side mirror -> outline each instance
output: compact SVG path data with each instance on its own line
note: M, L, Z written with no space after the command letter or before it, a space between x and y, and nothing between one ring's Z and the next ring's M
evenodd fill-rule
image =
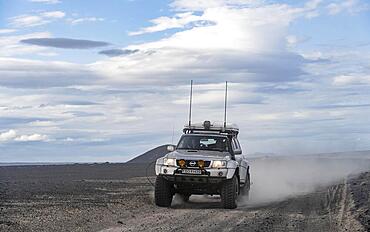
M242 154L242 151L241 150L238 150L234 151L235 156L236 155L238 155Z
M168 145L167 147L167 151L172 152L175 150L175 146L171 145Z

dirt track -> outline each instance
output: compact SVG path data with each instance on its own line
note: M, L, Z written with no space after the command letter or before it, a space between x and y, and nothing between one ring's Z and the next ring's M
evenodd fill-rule
M322 189L310 194L293 198L277 203L273 203L265 206L253 207L249 207L247 203L238 207L236 210L228 210L220 209L219 200L217 197L209 197L197 196L192 198L189 203L175 202L171 209L154 209L150 205L140 209L134 217L126 219L121 225L104 230L105 231L146 231L150 230L157 231L265 231L347 231L366 231L357 220L355 220L349 211L352 207L352 201L348 193L348 189L346 184L339 184L326 189Z
M315 190L310 193L302 193L284 196L278 200L273 198L266 202L240 200L238 209L232 210L221 209L218 197L192 196L189 203L183 203L175 199L171 208L160 208L155 206L153 202L153 188L145 177L132 177L122 178L125 172L132 172L139 167L130 168L122 166L115 167L119 172L106 172L111 169L108 164L89 168L85 167L30 167L21 169L11 168L0 168L0 231L347 231L366 231L368 224L370 174L365 174L347 181L343 180L328 187L321 185L315 186ZM258 200L259 191L250 194ZM259 184L255 183L251 188L259 189ZM282 191L277 189L278 196L283 196Z

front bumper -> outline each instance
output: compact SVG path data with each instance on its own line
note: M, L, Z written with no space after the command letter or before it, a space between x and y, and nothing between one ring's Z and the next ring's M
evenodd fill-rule
M226 181L226 177L212 177L205 175L188 175L180 174L177 174L173 175L160 175L162 176L169 181L175 184L217 184L222 183L225 179Z
M208 175L203 175L181 174L175 174L173 175L159 175L167 180L173 185L175 193L188 194L201 194L199 195L206 194L220 194L220 189L221 191L222 184L226 179L226 177L212 177Z
M180 169L181 171L181 168L172 166L160 165L156 165L156 175L175 176L179 176L179 177L183 176L196 177L215 178L226 178L229 171L235 172L234 171L234 169L230 170L226 168L206 168L202 171L202 175L192 174L181 174Z

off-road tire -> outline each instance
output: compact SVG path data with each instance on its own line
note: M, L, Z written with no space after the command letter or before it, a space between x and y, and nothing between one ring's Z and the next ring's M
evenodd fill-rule
M233 178L230 179L225 181L222 186L221 189L221 201L223 208L229 209L233 209L237 207L237 203L236 202L239 190L239 184L237 176L234 175Z
M157 176L155 184L155 203L157 206L164 207L170 207L172 202L173 195L172 191L172 187L168 181L164 178L160 176Z

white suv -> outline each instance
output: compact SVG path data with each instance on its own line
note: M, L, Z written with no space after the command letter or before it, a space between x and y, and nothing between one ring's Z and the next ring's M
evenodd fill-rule
M161 158L157 159L155 168L157 177L155 187L155 201L156 205L164 207L170 207L174 193L177 193L181 195L184 201L187 201L192 194L200 194L221 195L222 207L231 209L237 207L236 197L242 192L248 196L250 185L250 181L249 164L242 152L241 147L237 138L239 130L235 125L222 126L212 125L209 120L201 124L195 124L184 127L184 132L177 146L168 146L169 153Z

